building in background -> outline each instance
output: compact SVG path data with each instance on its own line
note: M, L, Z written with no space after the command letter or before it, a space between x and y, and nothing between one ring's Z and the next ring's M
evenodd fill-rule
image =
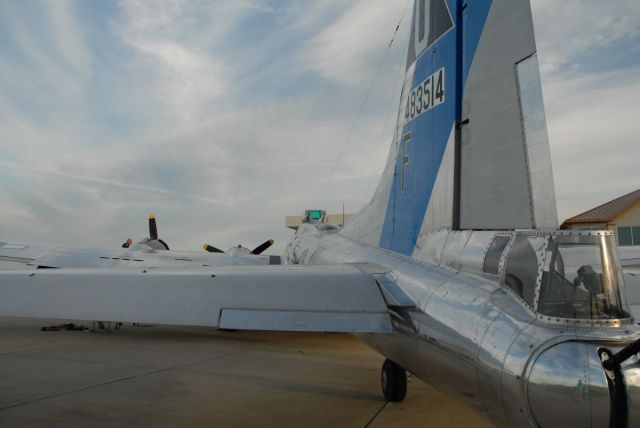
M582 229L580 230L605 229L612 230L617 233L618 241L618 245L623 246L640 245L640 188L587 211L565 220L561 226L564 229Z
M353 215L352 213L332 214L327 215L324 211L320 210L307 210L307 214L310 212L321 212L323 217L321 220L324 222L335 224L339 226L343 226L345 221L352 217ZM287 216L285 219L285 226L296 231L302 220L306 217L302 216Z

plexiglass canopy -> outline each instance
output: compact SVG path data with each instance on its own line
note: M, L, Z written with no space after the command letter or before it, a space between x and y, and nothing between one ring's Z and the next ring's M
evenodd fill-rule
M509 288L537 313L550 319L597 320L618 320L631 318L629 306L627 302L621 266L617 256L615 234L609 231L555 231L551 232L515 232L505 250L506 256L501 274L504 286Z

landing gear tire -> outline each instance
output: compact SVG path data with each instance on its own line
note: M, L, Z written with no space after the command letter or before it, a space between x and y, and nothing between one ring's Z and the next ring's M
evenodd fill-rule
M407 389L407 377L405 369L387 358L383 364L381 372L381 382L383 394L388 401L395 402L400 402L405 398Z

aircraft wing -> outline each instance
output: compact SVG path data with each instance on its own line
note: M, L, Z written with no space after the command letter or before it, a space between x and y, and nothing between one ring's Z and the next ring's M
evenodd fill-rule
M0 262L26 264L30 263L34 260L42 257L63 246L62 245L52 244L38 244L12 243L0 242Z
M636 322L640 322L640 269L636 268L630 268L623 271L625 286L630 307L636 321Z
M0 316L46 318L76 320L92 320L206 326L230 329L348 332L391 332L392 328L385 300L374 276L353 265L277 265L273 266L241 266L181 269L161 268L122 269L112 268L44 269L25 271L0 271Z
M636 246L619 246L618 251L621 263L624 268L640 268L640 246L634 245Z
M14 243L0 242L0 270L9 270L32 267L65 268L123 268L128 267L139 268L176 266L181 267L223 266L242 265L258 265L281 264L281 256L267 255L262 255L240 252L235 255L224 253L212 253L204 251L181 251L167 250L157 251L145 244L143 251L137 243L137 249L100 247L92 246L77 246L54 244L30 243Z

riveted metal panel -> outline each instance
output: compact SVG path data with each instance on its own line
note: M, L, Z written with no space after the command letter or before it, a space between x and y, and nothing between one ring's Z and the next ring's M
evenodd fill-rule
M483 231L474 231L467 241L463 250L459 255L461 271L479 273L483 272L483 266L486 253L492 241L495 236L495 232Z
M504 364L509 350L521 331L536 318L531 314L502 289L496 289L491 298L494 310L490 324L481 340L481 345L478 350L477 357L477 377L478 389L484 407L494 420L505 426L509 426L504 412L504 402L512 397L505 397L502 388L502 377Z
M476 355L488 325L495 316L495 311L490 302L491 292L495 289L495 285L477 278L470 278L463 275L452 275L450 279L435 291L425 307L421 308L424 314L416 318L420 341L419 346L420 355L423 360L424 375L439 383L453 384L468 397L478 398L476 375Z
M557 218L548 221L544 216L553 217L555 213L555 200L549 200L553 195L553 181L551 173L551 161L547 151L543 150L547 140L533 140L531 154L533 165L529 165L527 143L524 133L516 70L516 64L536 52L535 40L529 3L524 0L495 0L492 5L465 84L462 105L462 120L468 120L468 124L461 127L461 227L479 229L507 229L557 226ZM484 2L466 2L470 5L464 12L471 14L474 6L479 7ZM538 209L538 204L543 204L545 209Z
M566 426L587 427L608 427L609 405L609 391L603 370L597 355L596 346L587 342L567 341L555 345L543 351L534 362L528 377L527 392L532 414L539 426L544 427Z
M441 258L441 266L443 266L458 270L461 268L461 260L460 255L463 251L469 239L473 233L473 231L457 231L449 233L447 239Z
M445 229L422 234L421 234L412 257L418 260L425 261L432 264L439 265L441 261L441 257L450 231Z

